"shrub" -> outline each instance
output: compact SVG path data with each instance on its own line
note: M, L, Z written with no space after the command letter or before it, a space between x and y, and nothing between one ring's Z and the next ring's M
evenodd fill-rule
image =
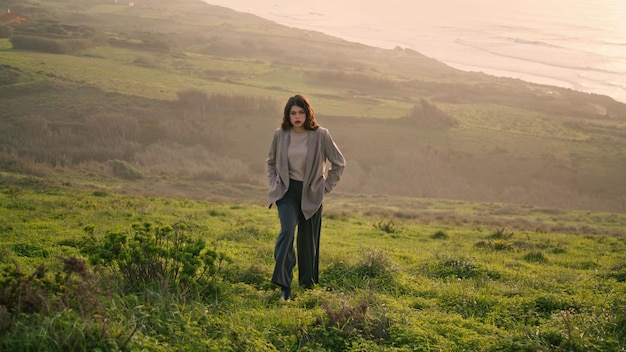
M101 241L94 235L88 235L84 240L81 252L89 256L90 264L105 266L119 276L122 286L132 291L137 291L154 284L163 284L182 293L193 292L203 295L209 291L223 264L230 261L226 256L205 248L205 241L188 235L190 230L184 223L179 223L172 226L159 227L147 222L132 225L132 235L121 232L108 232Z
M43 316L55 312L61 312L74 311L84 317L91 317L90 321L96 326L106 323L106 313L100 303L100 297L106 293L97 284L84 259L75 257L61 258L64 269L52 275L43 263L31 274L24 273L17 265L11 268L6 268L0 277L0 317L16 319L25 315L33 317L39 314ZM0 325L0 334L6 333L15 321L5 322Z
M143 176L141 172L125 161L121 160L110 160L109 163L112 173L117 177L127 180L135 180L143 178Z
M17 243L12 246L12 250L16 255L24 257L39 258L46 258L50 256L49 252L47 249L35 244L27 243Z
M15 35L11 37L10 41L15 49L36 51L50 53L61 54L65 54L70 51L69 47L61 40L47 38L35 36L27 35Z
M373 223L373 227L385 233L391 234L400 232L400 228L395 224L393 220L378 220L380 221Z
M431 235L430 237L433 239L439 239L444 240L449 238L448 234L441 230L438 230L438 231Z
M10 38L13 32L11 27L4 25L0 25L0 38Z
M456 127L458 123L455 118L450 116L441 110L434 104L423 98L422 97L419 104L414 105L410 111L400 119L404 122L410 122L418 124L421 126L435 128L447 128Z

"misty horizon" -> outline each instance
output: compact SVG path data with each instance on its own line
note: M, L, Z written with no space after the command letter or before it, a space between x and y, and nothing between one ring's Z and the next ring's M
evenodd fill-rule
M626 6L617 0L604 0L599 2L580 0L573 7L570 1L560 0L548 2L532 1L521 3L506 3L490 0L470 4L461 0L447 0L443 2L418 4L395 0L379 3L368 3L320 1L310 4L297 1L290 2L237 0L203 0L208 3L250 13L292 27L317 31L351 41L388 49L396 47L410 48L463 71L478 71L497 76L517 78L531 82L569 88L584 92L607 95L626 103L626 26L622 20L626 15Z

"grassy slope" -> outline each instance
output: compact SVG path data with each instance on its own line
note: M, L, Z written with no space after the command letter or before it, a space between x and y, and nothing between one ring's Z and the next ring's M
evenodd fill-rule
M106 331L118 347L135 330L127 348L154 350L360 350L479 350L490 351L573 350L600 351L624 348L624 233L626 218L618 213L555 210L551 207L569 207L563 200L538 207L381 195L385 192L408 195L403 185L417 178L416 191L428 196L436 178L451 186L477 188L481 179L495 190L510 190L511 184L522 186L516 197L531 192L549 194L543 173L555 173L547 180L596 192L624 194L623 116L620 107L601 97L574 94L574 100L517 100L516 93L549 88L453 71L411 52L374 50L308 32L321 59L307 61L270 52L259 56L202 54L199 45L171 54L117 47L100 47L73 55L55 55L11 50L6 40L0 40L0 62L21 69L20 82L0 88L4 141L19 140L25 151L53 159L59 150L76 159L58 163L55 171L26 157L3 156L0 178L0 265L9 268L14 260L28 273L43 261L54 271L62 268L57 256L76 255L85 226L93 224L98 237L109 231L128 231L133 222L171 224L184 220L198 235L234 260L220 273L219 290L204 300L180 296L155 289L136 295L106 297L106 315L79 319L70 311L24 319L0 340L6 350L40 349L77 350L92 330ZM125 133L156 154L167 154L174 144L158 149L161 138L170 137L160 125L172 129L188 111L177 106L176 93L191 86L213 93L232 93L276 99L278 108L290 91L310 91L324 124L329 126L351 162L341 189L327 197L322 242L321 286L310 292L295 288L296 299L288 305L277 304L277 290L268 283L277 224L275 212L264 207L263 161L276 114L266 110L252 115L239 111L219 121L218 130L227 136L229 157L245 161L261 181L242 184L189 177L190 159L207 164L221 156L187 145L155 171L156 156L142 171L149 176L131 181L112 178L105 168L107 160L124 157L115 150L124 140L93 149L101 132L109 136L109 118L126 128ZM168 15L177 20L164 27L162 11L78 2L41 2L55 7L64 21L80 21L103 27L110 33L133 22L138 29L157 23L164 33L229 23L221 33L268 33L258 40L275 49L304 34L225 10L201 17L197 11ZM455 129L426 129L415 123L399 123L397 119L422 97L427 97L460 122ZM613 118L604 118L588 111L595 104L606 104ZM573 207L600 208L595 202L579 202ZM89 144L75 137L76 131L87 135ZM204 129L198 138L217 137ZM64 145L39 143L34 136ZM44 177L14 177L21 172ZM442 197L454 199L460 195L440 193ZM536 187L522 188L530 178ZM136 153L146 160L149 156L145 150ZM178 144L195 136L186 133ZM132 36L131 30L115 36ZM388 158L397 169L389 169Z
M19 82L1 87L4 110L0 124L13 134L2 150L24 157L74 167L90 159L76 137L78 151L62 146L23 143L27 121L46 120L42 133L62 136L90 129L85 123L105 114L138 119L142 149L156 145L156 141L181 143L167 133L185 111L176 105L178 91L191 88L207 92L274 99L279 112L281 102L293 92L305 92L313 98L321 123L331 127L351 163L341 187L350 193L407 194L417 196L528 203L542 206L623 211L626 186L621 180L626 173L624 132L626 107L607 98L484 75L460 72L409 50L381 50L339 40L318 33L285 28L251 16L190 1L173 6L167 1L145 1L131 8L106 2L44 1L37 5L48 10L37 12L25 4L23 10L42 18L52 17L62 23L83 24L97 28L102 37L117 38L110 46L101 46L68 56L11 50L8 40L0 40L0 60L20 72ZM229 148L218 152L246 166L253 186L263 186L263 164L268 137L277 120L276 112L222 113L217 132ZM449 130L427 128L419 123L394 123L422 99L427 99L458 122L458 126ZM125 159L151 178L157 167L147 168L136 150L109 154L109 158ZM155 172L176 178L196 189L195 181L162 168ZM144 43L166 43L169 50L153 50ZM107 153L94 150L94 162L105 162ZM34 152L43 148L50 150L49 156ZM181 150L170 157L176 159L189 150ZM237 123L245 115L245 129ZM166 159L157 162L164 165L176 161ZM195 165L182 166L190 169L200 167Z
M278 304L278 292L267 280L273 264L273 242L278 225L275 212L246 202L226 201L196 201L185 198L137 197L107 192L82 191L30 178L12 178L4 175L0 200L0 264L7 268L15 260L27 274L43 261L52 273L63 270L57 256L78 255L85 227L93 225L95 236L101 238L109 231L129 231L132 223L150 222L160 226L182 222L217 250L233 260L222 268L215 293L203 298L165 292L163 288L150 288L142 293L106 296L104 315L77 317L66 311L32 317L22 316L10 332L0 337L0 345L8 352L29 346L41 350L77 350L86 338L88 346L104 348L105 341L119 347L134 332L126 347L132 350L253 350L264 351L308 349L319 350L442 350L521 351L561 349L599 351L624 348L624 260L626 216L615 214L549 210L531 207L406 198L362 197L329 197L324 219L320 286L308 292L294 286L295 300L286 305ZM109 333L107 339L95 338L93 328Z

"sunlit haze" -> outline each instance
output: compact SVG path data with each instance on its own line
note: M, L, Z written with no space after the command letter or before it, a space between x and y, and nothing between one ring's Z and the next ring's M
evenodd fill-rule
M608 95L626 103L626 3L622 0L528 0L521 2L506 2L498 0L467 1L463 0L419 1L394 0L367 2L354 0L292 1L284 2L268 0L204 0L208 3L254 14L287 26L318 31L351 41L384 48L402 47L410 48L460 69L468 71L481 71L493 75L519 78L533 82L560 86L582 91Z

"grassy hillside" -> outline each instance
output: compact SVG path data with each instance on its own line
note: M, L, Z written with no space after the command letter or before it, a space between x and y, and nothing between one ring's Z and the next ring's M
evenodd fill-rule
M0 5L26 21L20 24L0 24L9 35L0 39L0 119L0 168L5 171L59 179L76 184L92 183L152 194L181 194L197 197L247 195L256 200L264 198L266 152L273 129L277 126L283 102L295 92L310 96L322 124L329 127L349 162L337 192L347 194L375 194L527 204L553 208L598 210L620 212L626 210L626 138L626 105L606 97L475 73L462 72L408 49L383 50L341 40L315 32L292 29L248 15L194 1L137 1L131 8L127 2L74 0L15 1L1 0ZM239 193L232 189L254 190ZM118 180L130 180L121 186Z
M329 196L326 206L321 247L320 284L310 291L294 286L294 301L279 303L279 290L268 282L273 265L273 246L278 224L275 211L244 201L204 201L170 197L136 197L103 190L82 190L31 177L14 178L4 174L0 188L0 350L6 351L475 351L620 351L626 348L626 240L626 216L617 214L551 210L533 207L406 198Z
M0 193L0 351L620 351L626 349L626 215L626 145L626 106L607 97L455 70L413 51L376 49L311 32L291 29L251 16L193 1L137 0L134 7L111 0L0 0L0 10L10 6L12 17L0 17ZM285 100L294 93L309 94L322 125L328 126L349 162L340 186L325 199L319 285L306 291L294 286L294 300L281 305L277 288L269 282L278 223L275 211L266 208L265 157Z

